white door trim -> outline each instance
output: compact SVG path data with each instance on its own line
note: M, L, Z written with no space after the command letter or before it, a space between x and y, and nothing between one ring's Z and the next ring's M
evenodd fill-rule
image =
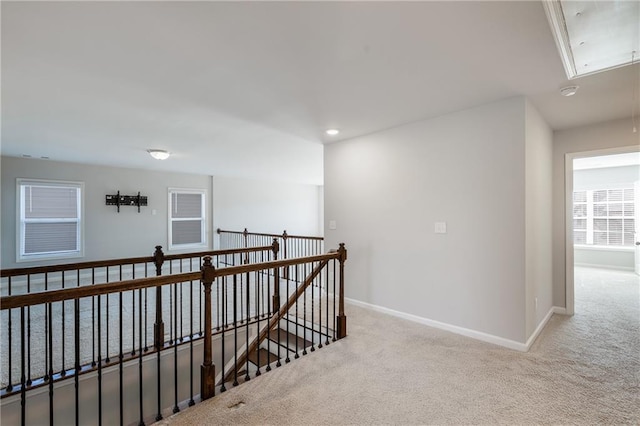
M573 159L580 158L620 154L640 151L640 146L635 145L612 148L572 153L565 153L565 306L567 315L574 315L574 261L573 216Z

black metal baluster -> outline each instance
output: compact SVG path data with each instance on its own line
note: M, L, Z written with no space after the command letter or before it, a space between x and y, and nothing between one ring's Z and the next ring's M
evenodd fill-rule
M80 425L79 418L79 390L80 356L80 299L76 298L74 301L74 321L75 365L74 369L75 371L74 379L75 389L75 422L76 426Z
M148 350L148 288L145 287L144 292L144 352L146 353ZM148 263L144 263L144 276L148 278Z
M223 330L229 327L228 320L228 306L229 308L228 301L228 289L226 288L228 283L226 279L224 281L224 287L225 287L223 292L224 304L225 307L223 321Z
M44 309L45 307L45 350L44 354L45 362L45 372L44 381L46 382L53 378L49 376L49 359L47 355L49 352L49 341L48 336L50 332L48 318L50 314L49 311L49 305L45 303ZM44 278L44 287L45 291L48 290L48 275L45 271ZM8 382L11 383L11 380Z
M132 344L131 357L135 356L136 351L135 340L136 329L135 324L135 313L136 309L135 296L135 292L132 292L132 321ZM135 264L132 264L132 279L135 280L136 278L135 268ZM140 312L142 311L142 306L140 303L138 307ZM138 350L142 350L141 346Z
M190 399L188 405L191 406L195 405L194 397L193 367L194 360L193 358L194 354L193 349L194 336L193 305L194 298L193 293L193 289L194 283L192 280L190 283L190 310L189 308L190 316L190 373ZM193 266L190 260L190 269L193 270Z
M20 393L21 397L21 425L24 426L26 425L26 393L25 360L25 308L21 306L20 310L21 348L21 377L20 381L21 385ZM9 370L13 367L9 364Z
M250 303L250 274L248 271L246 274L246 312L247 316L246 321L246 351L250 350L249 349L249 335L250 331L249 329L250 323L249 319ZM249 358L247 355L246 360L246 370L245 381L250 381L249 368Z
M267 281L267 327L268 326L273 308L273 300L271 296L271 283L270 276L268 273L266 277ZM271 371L271 350L270 345L271 347L271 339L267 337L267 366L265 370L267 372Z
M319 296L318 305L319 323L318 327L319 341L318 348L323 348L322 339L322 287L323 267L320 271L318 283L318 298Z
M286 313L286 356L285 363L289 363L290 361L289 353L290 351L289 322L289 310ZM285 273L286 281L285 279L286 293L286 298L287 304L290 297L290 283L289 268L287 265ZM278 337L280 334L280 326L278 326Z
M46 319L48 322L48 328L49 332L48 336L49 362L49 418L50 416L49 422L51 426L53 426L54 422L54 404L53 397L54 389L53 384L54 380L53 375L53 337L52 339L53 332L53 328L52 315L53 317L52 303L48 303L48 318Z
M335 258L332 262L333 266L333 336L332 340L334 343L337 339L336 338L336 321L337 317L336 310L336 262Z
M65 349L65 309L66 305L65 301L61 301L62 309L62 314L61 319L62 317L61 328L61 371L60 375L64 377L66 376ZM61 271L61 285L63 290L65 287L65 275L64 271Z
M124 402L123 395L124 391L123 374L123 307L123 293L121 290L119 293L119 370L119 415L119 420L120 426L123 426L124 420ZM120 280L121 278L121 266L120 268Z
M139 306L138 321L139 331L138 335L139 340L138 355L138 360L139 392L139 426L144 426L143 403L143 397L144 393L143 384L143 352L142 348L143 338L143 331L142 302L142 289L139 289L138 292ZM135 293L131 296L135 298ZM146 276L146 268L145 270L145 278ZM146 293L146 287L145 290ZM146 310L145 313L146 316Z
M92 354L92 361L91 366L94 367L96 366L96 328L95 309L96 297L92 295ZM95 283L95 268L91 268L92 272L92 277L91 284L94 285Z
M311 347L310 351L313 352L315 351L315 340L314 342L315 334L315 326L314 328L315 320L315 301L314 299L315 295L314 290L315 284L314 286L315 279L310 283L311 291Z
M245 316L243 300L244 300L244 295L243 286L241 281L239 290L240 292L239 299L238 299L240 307L240 318L239 323L241 324L244 322ZM242 276L241 275L241 280L242 282Z
M31 317L30 312L31 308L29 305L27 308L27 370L28 368L26 386L31 386L32 382L31 377ZM31 274L27 274L27 293L31 293L30 286L31 278Z
M105 334L106 334L105 339L105 363L108 364L110 363L109 344L109 331L110 327L109 320L110 315L109 302L109 298L110 294L106 294L106 300L105 309L106 313ZM106 282L109 283L110 281L109 268L107 265L106 270Z
M303 341L305 342L304 347L302 353L302 355L307 355L306 345L307 339L306 340L307 324L306 318L307 314L307 303L306 301L307 289L304 289L303 294ZM304 264L304 269L303 280L306 280L307 274L307 263Z
M101 325L102 319L101 312L102 308L101 303L101 296L99 295L97 296L98 316L97 328L98 340L98 354L97 358L98 374L97 378L98 380L98 424L101 425L102 423L102 351L102 340Z
M326 335L325 345L330 345L329 334L329 282L329 278L330 272L328 263L326 267L325 281L324 290L325 290L326 300L325 304L326 310L326 314L325 318L326 324L325 330L326 332L325 337Z
M238 337L237 316L237 276L235 273L233 276L233 316L234 338L234 345L233 349L234 353L234 379L233 386L237 386L239 384L238 379L238 371L237 342Z
M174 309L174 315L175 319L174 324L174 332L175 336L174 349L174 401L173 414L178 413L180 410L178 406L178 299L178 290L177 283L174 283L175 300Z
M183 328L183 313L184 315L183 308L183 284L181 284L180 287L180 304L179 302L180 310L180 342L182 342L184 337ZM181 274L183 271L183 259L180 259L179 264L179 268ZM177 331L176 333L176 340L177 338Z
M299 323L298 325L299 317L299 296L295 302L295 337L296 335L295 344L295 352L294 359L298 359L300 357L299 352L299 344L298 340L299 332ZM294 265L294 274L295 272L294 278L296 283L300 282L299 281L299 265ZM296 286L297 288L297 283Z
M170 336L169 343L171 346L173 343L173 335L174 327L172 327L173 322L174 324L173 312L171 308L173 306L173 296L176 292L176 285L174 282L173 286L169 286L169 332ZM173 263L172 259L169 263L169 275L173 274L172 269Z
M261 305L260 290L262 286L263 281L263 277L260 272L256 272L256 333L257 339L260 334L260 311ZM256 346L256 354L257 360L256 362L257 366L256 377L261 375L260 366L260 348Z
M223 376L222 384L220 390L221 393L226 391L225 380L224 381L225 375L225 341L224 322L223 324L223 331L221 334L221 341L222 363L222 378ZM223 302L221 305L221 314L223 318L226 317L226 307L227 309L226 302L226 275L222 279L222 296ZM219 287L219 281L220 280L216 279L217 286ZM225 258L226 261L226 255Z
M12 310L9 310L8 315L8 381L7 392L11 392L13 390L12 369L12 351ZM12 284L11 275L8 278L8 296L11 296L12 292Z

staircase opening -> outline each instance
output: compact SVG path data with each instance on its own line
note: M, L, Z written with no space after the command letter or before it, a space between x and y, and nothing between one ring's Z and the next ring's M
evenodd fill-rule
M346 317L344 313L344 269L346 250L343 245L329 253L279 259L280 244L272 240L272 244L170 256L164 255L159 246L153 257L117 260L2 271L1 323L3 327L1 369L2 424L78 423L148 424L281 366L346 336Z

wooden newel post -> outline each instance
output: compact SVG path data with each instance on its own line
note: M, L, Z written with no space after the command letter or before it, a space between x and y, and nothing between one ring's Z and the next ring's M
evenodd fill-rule
M279 268L274 268L274 292L272 298L272 308L271 312L276 312L280 309L279 289L280 285L279 272ZM278 260L279 244L277 238L273 238L272 249L274 256L274 260Z
M337 318L337 338L339 339L343 338L347 336L347 321L346 317L344 313L344 265L347 259L347 251L344 243L340 243L339 246L338 252L340 255L339 260L340 264L339 269L339 312Z
M211 262L211 256L205 256L203 265L201 269L202 273L201 281L203 285L204 297L204 305L205 309L204 316L204 359L201 368L201 399L204 400L213 397L215 393L215 366L212 361L212 315L211 292L212 284L215 278L215 269Z
M164 325L162 315L162 286L156 286L156 313L154 327L154 346L158 351L162 349L164 344ZM153 257L156 270L156 276L162 276L162 268L164 261L164 254L162 250L162 246L159 245L155 247L155 251Z

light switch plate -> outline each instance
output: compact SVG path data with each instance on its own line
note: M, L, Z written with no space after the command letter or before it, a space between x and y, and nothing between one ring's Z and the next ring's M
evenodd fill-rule
M435 222L434 228L434 232L440 234L446 234L447 232L446 226L446 222Z
M335 220L330 220L329 223L329 228L330 230L334 230L337 229L337 224Z

